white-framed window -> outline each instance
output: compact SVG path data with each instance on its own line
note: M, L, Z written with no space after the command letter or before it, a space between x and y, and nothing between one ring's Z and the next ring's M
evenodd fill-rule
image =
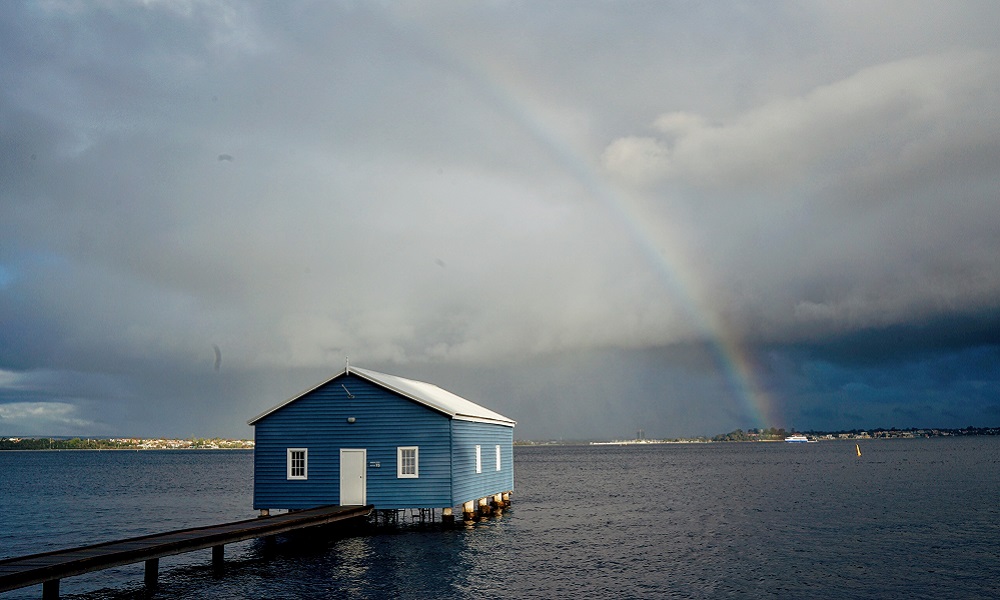
M397 447L397 478L419 478L419 447L415 446L409 446L407 447Z
M475 449L475 453L476 473L482 473L482 465L481 446L476 444Z
M287 448L287 479L292 480L303 480L308 479L308 448Z
M502 471L501 464L501 448L500 444L495 446L496 471Z

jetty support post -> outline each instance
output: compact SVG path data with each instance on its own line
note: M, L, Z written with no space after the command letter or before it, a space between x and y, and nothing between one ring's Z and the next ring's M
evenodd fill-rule
M454 524L455 518L452 507L442 508L442 524Z
M490 506L487 497L483 497L478 500L478 511L480 519L484 519L490 516Z
M217 545L212 547L212 561L213 575L216 577L221 577L224 573L224 545Z
M58 600L59 596L60 579L54 579L43 582L43 590L42 596L43 600Z
M508 492L504 492L501 496L502 496L503 506L508 509L511 505L511 493L509 490Z
M144 584L148 592L156 589L158 582L158 570L159 558L152 558L144 561Z
M463 520L469 522L473 521L474 517L473 506L473 501L468 501L463 504Z

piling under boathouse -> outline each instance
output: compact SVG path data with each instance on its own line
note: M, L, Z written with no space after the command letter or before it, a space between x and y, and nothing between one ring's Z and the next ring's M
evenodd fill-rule
M489 512L491 505L504 505L513 489L513 420L434 385L347 365L342 371L326 381L262 413L248 422L255 430L253 506L264 514L276 509L297 510L332 504L348 506L370 504L380 511L409 509L440 510L447 521L459 506L468 519L471 512Z

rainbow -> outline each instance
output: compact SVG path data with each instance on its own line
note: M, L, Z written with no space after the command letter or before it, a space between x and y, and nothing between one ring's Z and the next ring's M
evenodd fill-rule
M765 391L755 377L756 370L752 355L745 350L734 328L726 326L724 319L710 308L696 272L684 258L679 236L653 231L653 219L643 218L638 207L630 203L601 176L597 167L584 158L584 154L561 136L530 101L530 83L519 79L517 71L500 69L498 65L474 64L467 58L471 53L442 48L442 42L415 30L412 21L405 24L397 22L397 26L420 39L416 41L430 51L439 62L469 83L495 108L512 119L528 134L551 152L556 161L596 200L608 208L639 246L652 265L659 273L672 296L707 343L728 385L744 409L744 417L753 427L783 426L774 397Z
M592 195L610 209L640 247L652 266L658 271L672 296L707 343L729 387L744 408L744 418L754 427L782 426L783 422L772 396L765 391L755 375L758 370L750 353L746 352L734 328L727 326L723 318L711 309L696 271L684 258L684 249L677 240L681 238L666 231L653 231L654 219L644 217L637 206L631 204L613 190L593 169L573 170Z

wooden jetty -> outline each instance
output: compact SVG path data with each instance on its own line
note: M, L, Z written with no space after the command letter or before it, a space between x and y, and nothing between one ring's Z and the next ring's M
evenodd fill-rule
M150 591L156 588L159 558L212 547L212 563L217 576L222 574L225 545L250 539L266 537L368 516L374 506L339 506L333 505L217 525L185 529L80 547L0 560L0 592L7 591L42 583L44 600L55 599L59 597L59 582L63 578L123 565L145 562L145 584Z

